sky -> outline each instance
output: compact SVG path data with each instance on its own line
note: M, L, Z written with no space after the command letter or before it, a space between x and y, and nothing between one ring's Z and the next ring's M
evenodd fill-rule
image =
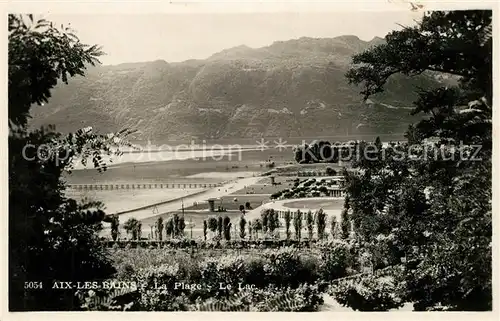
M212 13L186 14L83 14L79 15L45 14L43 17L58 24L63 24L72 28L83 43L101 45L106 55L100 58L101 62L106 65L133 62L151 61L160 59L170 62L178 62L190 59L204 59L221 50L241 45L257 48L269 45L276 41L295 39L302 37L327 38L345 35L354 35L367 42L376 36L383 37L390 31L402 28L398 25L413 25L421 17L421 13L415 13L408 10L402 11L372 12L309 12L253 13L232 13L216 14Z

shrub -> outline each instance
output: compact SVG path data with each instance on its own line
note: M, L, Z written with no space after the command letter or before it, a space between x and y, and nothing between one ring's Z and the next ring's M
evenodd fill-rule
M305 268L305 260L300 258L298 250L291 248L284 248L277 250L267 250L264 254L266 261L264 266L267 282L270 284L274 284L279 287L289 287L294 288L303 283L312 283L315 278L315 272L316 266L309 264L309 269Z
M346 276L348 268L353 266L353 257L351 253L351 246L346 242L333 240L333 241L322 244L320 252L320 258L319 273L322 280L329 281Z
M272 199L277 199L283 195L283 191L279 191L275 193L274 193L269 197ZM289 193L290 192L286 192L285 195Z
M402 307L404 302L401 298L397 287L391 277L382 277L370 276L354 282L353 280L341 282L337 285L335 287L333 291L335 298L340 304L350 307L355 310L364 311L387 311L391 309Z
M337 175L337 172L332 168L331 167L327 167L325 170L326 175L329 176L333 176Z
M238 289L238 283L245 280L246 273L246 269L244 257L237 255L227 255L217 258L208 258L200 263L200 276L206 291L208 297L225 297L235 293ZM219 289L220 283L225 284L229 284L233 288Z
M136 299L137 309L144 311L183 311L187 310L187 300L179 300L179 295L181 291L176 291L174 286L177 281L178 283L177 275L179 268L178 264L171 265L167 264L143 269L135 275L135 281L141 285L138 291L138 298Z

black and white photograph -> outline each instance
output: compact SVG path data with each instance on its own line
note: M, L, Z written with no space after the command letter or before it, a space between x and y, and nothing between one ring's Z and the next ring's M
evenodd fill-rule
M103 311L126 312L353 312L493 311L493 77L494 8L430 9L423 3L385 3L387 10L299 10L183 13L39 12L6 12L8 48L8 113L5 193L8 224L2 231L8 242L7 312Z

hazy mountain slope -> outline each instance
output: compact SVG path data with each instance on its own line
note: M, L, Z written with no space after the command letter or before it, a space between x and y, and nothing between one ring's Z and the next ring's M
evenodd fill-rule
M361 133L401 133L415 118L409 116L409 109L405 108L416 98L412 92L415 85L427 87L437 85L436 77L424 75L410 80L403 77L394 77L390 82L385 93L374 97L366 103L362 102L359 88L348 85L344 76L352 55L382 41L379 37L367 43L354 36L343 36L330 39L303 38L278 42L266 47L255 49L244 46L227 49L213 55L205 60L191 60L180 63L169 63L162 61L93 67L88 70L87 76L71 79L69 85L60 85L54 90L52 99L45 107L35 106L31 126L55 124L58 130L68 132L89 125L101 131L115 131L126 127L138 129L137 138L144 139L214 138L272 136L290 136L339 135Z

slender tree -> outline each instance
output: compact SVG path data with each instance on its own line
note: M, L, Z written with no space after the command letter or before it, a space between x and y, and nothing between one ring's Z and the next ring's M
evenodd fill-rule
M226 241L229 241L231 237L231 229L232 223L231 225L230 218L227 216L225 216L223 220L223 227L224 237Z
M242 216L240 219L240 235L240 239L245 239L246 233L246 223L247 223L244 217Z
M275 230L277 228L277 224L278 222L276 220L275 213L274 209L270 209L267 214L268 230L271 235L273 235Z
M185 219L185 218L181 216L178 221L178 236L180 237L184 237L184 231L186 226Z
M211 232L212 232L212 236L214 237L217 230L218 224L218 222L216 218L214 217L210 217L208 221L208 227Z
M142 238L142 224L139 220L139 222L137 222L135 232L136 230L136 238L137 240L141 240Z
M163 218L159 216L156 222L156 226L157 236L159 241L162 241L163 237L163 227L164 229Z
M208 240L207 239L207 231L208 225L207 227L207 222L205 219L203 222L203 229L204 241Z
M260 230L261 232L263 228L262 225L261 221L260 219L256 219L253 224L253 229L256 233L256 239L260 238L259 237L258 234Z
M295 235L297 240L301 240L302 221L302 212L299 210L298 209L294 218L294 223Z
M264 234L268 232L269 216L268 217L269 211L268 209L264 209L261 213L261 217L262 229Z
M306 215L306 225L308 232L308 239L311 240L312 240L313 236L314 224L314 219L312 211L309 210Z
M289 240L291 235L290 227L291 219L291 214L290 210L287 210L285 213L284 219L285 221L285 225L286 239Z
M340 223L341 233L341 237L342 239L346 239L349 238L350 228L350 223L347 209L344 209L341 214Z
M168 238L172 238L174 235L174 227L173 218L169 218L167 221L167 223L165 225L165 233Z
M173 232L172 234L174 238L177 238L179 235L179 217L177 213L174 213L173 218Z
M248 221L248 232L249 240L253 239L252 238L252 230L253 230L252 226L252 222L250 221Z
M337 232L338 223L337 222L337 217L335 216L334 215L331 219L330 234L331 232L332 239L336 239L338 235Z
M124 227L125 231L126 229L127 234L131 234L132 236L132 240L137 240L137 234L138 230L137 227L139 223L140 222L136 219L134 218L130 218L125 222Z
M112 238L115 242L117 240L119 233L119 219L118 215L112 215L111 220L111 232Z
M324 237L326 225L326 215L322 209L321 209L317 211L316 215L317 231L318 239L322 240Z
M220 216L219 216L217 221L217 225L218 237L221 238L222 238L223 229L224 225L223 222L223 218Z

